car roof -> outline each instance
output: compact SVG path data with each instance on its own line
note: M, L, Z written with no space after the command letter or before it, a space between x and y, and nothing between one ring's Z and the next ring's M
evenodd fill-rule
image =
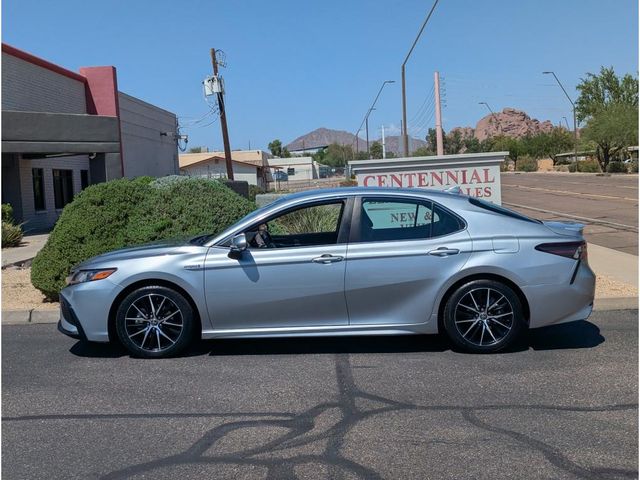
M316 189L293 193L281 197L281 201L322 198L338 196L376 195L383 195L396 196L406 194L434 197L450 198L464 196L438 190L429 189L407 188L375 187L342 187L336 188Z

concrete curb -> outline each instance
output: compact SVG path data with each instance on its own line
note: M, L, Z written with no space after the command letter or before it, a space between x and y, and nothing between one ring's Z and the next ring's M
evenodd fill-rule
M638 309L638 297L620 297L618 298L596 298L594 302L594 311L602 311Z
M36 324L42 324L57 323L59 319L59 310L55 309L56 310L4 310L1 312L2 318L2 325L13 325Z
M59 310L2 310L2 325L46 324L57 323L59 319ZM632 310L638 310L638 297L621 297L619 298L597 298L594 303L594 311Z

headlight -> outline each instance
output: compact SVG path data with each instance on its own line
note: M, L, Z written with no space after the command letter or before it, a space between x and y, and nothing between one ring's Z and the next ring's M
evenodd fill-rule
M112 274L118 269L112 268L110 269L86 270L80 270L76 272L71 274L66 280L68 285L70 285L87 282L104 279L108 277Z

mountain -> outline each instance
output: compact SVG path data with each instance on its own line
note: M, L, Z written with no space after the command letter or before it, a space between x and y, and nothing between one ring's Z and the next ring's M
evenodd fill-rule
M294 150L307 149L328 145L335 143L342 145L351 145L355 151L357 142L358 151L366 151L366 140L360 137L356 140L356 136L349 132L324 128L319 128L297 138L285 146L290 151ZM387 151L392 151L397 154L400 152L401 138L398 136L387 136L385 137ZM411 138L410 145L412 151L427 144L422 140ZM376 141L381 142L381 139L376 139L370 138L370 144Z
M356 137L352 133L345 131L328 129L326 128L319 128L297 138L288 144L286 146L289 151L314 148L322 146L326 146L335 143L342 145L356 145ZM366 141L361 138L359 139L360 149L362 149L362 145L366 145Z
M387 152L394 152L398 156L402 156L403 145L401 136L385 136L385 146ZM410 137L409 140L409 150L412 152L418 149L427 145L427 142L416 138ZM374 141L377 141L381 143L381 138Z

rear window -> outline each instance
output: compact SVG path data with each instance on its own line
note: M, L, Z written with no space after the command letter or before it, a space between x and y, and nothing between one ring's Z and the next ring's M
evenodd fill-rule
M496 213L503 215L521 220L526 221L533 223L541 223L540 221L526 216L506 208L497 205L474 197L470 197L469 200L470 203L475 206Z

